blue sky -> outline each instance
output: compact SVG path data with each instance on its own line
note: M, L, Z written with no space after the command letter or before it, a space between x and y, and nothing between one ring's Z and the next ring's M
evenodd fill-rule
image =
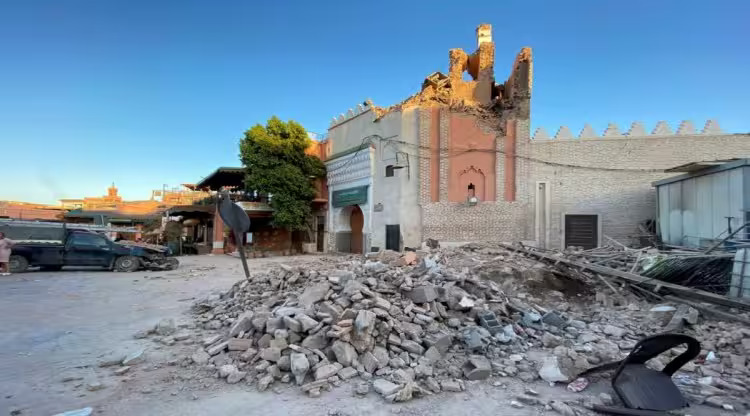
M577 133L587 121L600 133L612 121L625 130L633 120L642 120L649 130L662 118L675 128L681 119L691 119L699 129L707 118L717 118L725 131L750 133L750 49L750 1L633 0L627 1L487 1L457 2L423 1L332 2L286 1L273 2L164 0L0 0L0 159L4 178L0 183L0 199L54 203L58 198L100 195L114 181L127 199L148 199L151 189L197 181L219 166L239 165L237 143L244 130L273 116L300 121L309 131L324 133L331 118L369 97L382 107L393 104L418 91L424 76L436 70L447 72L449 48L475 49L474 29L478 23L492 23L496 48L496 79L505 81L516 53L525 45L534 48L533 128L544 126L552 134L563 123Z

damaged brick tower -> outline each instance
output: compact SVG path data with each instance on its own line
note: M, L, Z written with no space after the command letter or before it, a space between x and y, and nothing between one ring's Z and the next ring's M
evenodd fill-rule
M493 97L494 81L494 45L492 41L491 24L482 24L476 29L478 48L472 55L467 55L461 48L451 49L449 54L450 60L449 78L452 89L455 96L473 100L474 102L484 106L490 106ZM463 71L468 71L474 81L463 81Z
M328 133L332 156L326 160L332 205L328 217L331 250L350 251L356 245L356 252L382 248L398 250L408 247L418 247L429 237L445 242L488 241L512 241L525 238L525 228L518 219L525 218L527 199L525 160L515 156L528 146L531 90L531 50L524 47L516 57L507 80L499 84L495 81L494 48L491 24L481 24L476 30L477 48L470 55L458 48L449 50L449 73L433 72L423 80L420 92L395 105L385 108L376 106L369 100L332 120ZM363 151L363 138L371 137L392 138L373 142ZM356 202L341 200L340 195L357 195Z
M492 28L490 24L481 24L476 28L477 47L476 51L470 55L460 48L451 49L449 53L450 65L448 81L447 85L450 89L451 102L462 101L464 105L478 105L484 107L491 107L503 113L503 119L512 118L528 119L530 115L530 106L532 75L532 57L530 48L523 48L516 58L509 78L502 84L496 86L494 75L494 62L495 46L492 40ZM472 78L472 82L463 80L463 75L466 70ZM427 82L423 85L427 87L431 83ZM505 112L512 110L509 114Z
M480 24L476 30L477 49L470 55L461 49L449 50L450 67L448 77L438 73L431 74L424 83L420 96L420 144L427 150L420 162L422 221L422 238L433 238L443 241L488 241L500 239L518 239L524 237L523 227L507 227L503 224L516 223L526 208L525 163L516 157L519 145L524 146L529 134L530 106L532 82L532 56L530 48L522 48L515 59L510 74L504 83L496 84L494 73L495 46L492 40L492 27L488 24ZM471 80L464 80L464 71L471 76Z

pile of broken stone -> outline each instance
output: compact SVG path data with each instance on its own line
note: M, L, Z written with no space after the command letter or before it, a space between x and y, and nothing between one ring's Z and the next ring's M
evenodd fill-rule
M750 381L746 357L750 351L750 330L737 324L704 320L695 309L683 306L655 305L625 292L616 295L595 281L573 282L543 264L498 247L471 245L460 248L401 253L387 251L361 258L347 257L337 261L302 268L280 265L278 269L238 282L228 292L202 299L193 306L202 346L184 359L183 365L199 366L230 383L254 383L261 392L275 383L297 383L311 398L356 378L356 394L366 395L372 388L389 401L399 402L442 392L461 392L467 387L465 381L510 378L531 382L568 383L585 369L624 358L640 338L667 330L687 332L702 341L704 350L698 363L691 363L675 377L691 400L740 409ZM157 340L170 346L176 340L162 331ZM674 351L660 358L666 362L681 351ZM526 397L524 403L539 401ZM666 363L653 360L656 367Z

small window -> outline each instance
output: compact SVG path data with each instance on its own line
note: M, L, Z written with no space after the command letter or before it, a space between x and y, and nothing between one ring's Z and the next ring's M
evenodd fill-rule
M75 246L104 247L108 247L107 241L103 237L92 234L73 234L71 237L71 244Z
M475 187L473 183L469 183L467 191L468 191L468 198L475 197Z
M395 170L393 165L387 165L385 171L385 176L388 177L393 177L394 175Z

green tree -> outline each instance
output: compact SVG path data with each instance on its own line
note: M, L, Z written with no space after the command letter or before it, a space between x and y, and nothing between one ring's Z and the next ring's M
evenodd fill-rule
M325 176L325 167L318 157L307 155L305 151L311 143L306 131L300 124L292 120L285 122L274 116L264 126L259 124L246 131L240 143L240 157L246 169L245 184L248 191L255 191L272 196L270 204L274 210L273 217L274 225L292 230L301 230L306 228L307 220L311 213L311 203L316 194L312 179Z

